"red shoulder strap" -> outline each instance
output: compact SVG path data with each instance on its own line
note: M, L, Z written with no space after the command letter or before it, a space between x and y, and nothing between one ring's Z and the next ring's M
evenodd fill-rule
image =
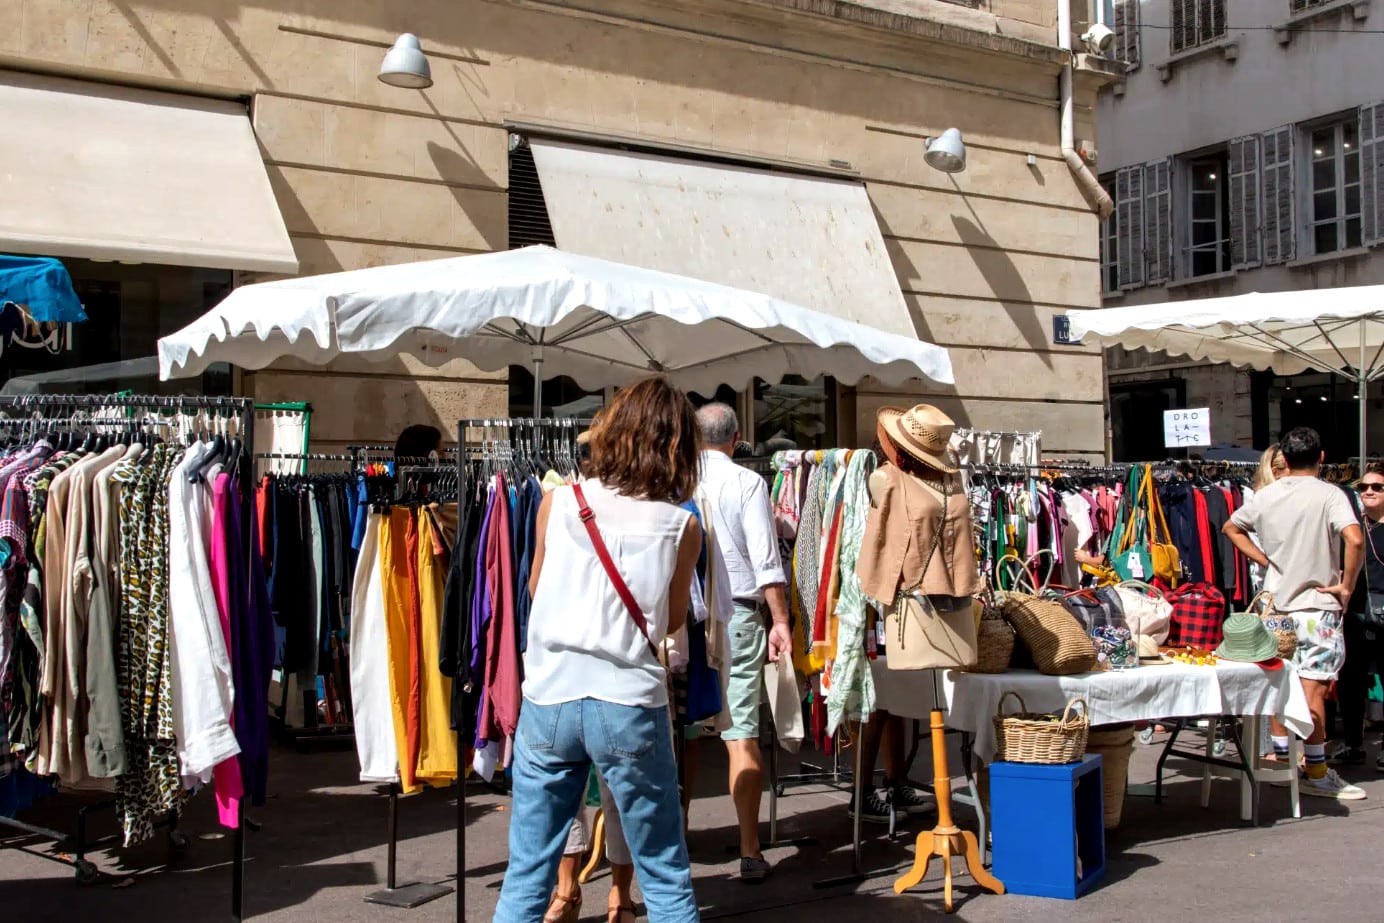
M650 637L646 620L641 608L617 569L601 536L595 521L594 514L587 503L581 485L575 482L572 486L579 508L579 516L587 532L597 557L632 619L657 657L657 651Z

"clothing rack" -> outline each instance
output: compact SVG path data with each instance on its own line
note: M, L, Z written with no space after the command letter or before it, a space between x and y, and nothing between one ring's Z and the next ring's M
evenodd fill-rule
M578 457L576 438L580 432L590 427L594 421L590 419L529 417L525 418L470 418L458 420L456 470L459 485L467 484L467 463L473 452L483 457L500 440L496 438L475 439L471 434L474 429L506 431L504 441L512 451L516 446L516 436L530 441L520 444L519 448L539 449L538 436L556 431L558 439L563 439L570 450L570 460L574 467ZM463 763L467 749L460 726L456 733L458 756L456 837L456 920L462 923L466 920L465 894L466 890L466 873L465 852L466 848L465 785L466 768ZM391 842L395 839L391 828Z
M0 396L0 411L8 410L39 414L40 419L53 411L74 413L84 408L101 407L129 412L144 410L166 415L210 414L215 417L230 419L239 418L240 437L246 457L253 458L254 407L252 399L220 396L171 396L123 394L111 395L73 394L51 394ZM245 816L243 798L239 803L237 825L232 835L231 892L230 916L233 923L241 923L243 914L245 841L244 835L247 824L253 823ZM73 839L60 831L24 824L13 819L0 817L0 824L65 844ZM72 865L80 878L86 874L80 855L70 863L62 856L50 856L49 860ZM255 554L254 529L247 526L247 562ZM78 843L85 838L85 812L78 817ZM251 524L253 510L247 498L247 511L242 521ZM122 424L141 426L145 424L135 419L125 419ZM82 420L66 417L70 425L80 425ZM89 849L97 844L86 844ZM247 567L247 580L251 569Z
M290 675L285 671L280 670L281 699L277 707L280 739L292 743L301 749L310 744L331 747L345 744L352 740L355 730L351 723L333 724L317 724L317 688L299 690L303 701L303 727L291 728L288 723L288 703L290 687ZM266 471L266 476L283 477L310 477L313 473L307 469L314 462L349 463L352 475L357 471L355 454L312 453L307 451L294 453L257 452L254 459L269 461L280 460L301 462L299 471L283 473ZM292 405L283 406L271 405L270 410L294 409ZM267 405L257 405L257 410L265 410Z

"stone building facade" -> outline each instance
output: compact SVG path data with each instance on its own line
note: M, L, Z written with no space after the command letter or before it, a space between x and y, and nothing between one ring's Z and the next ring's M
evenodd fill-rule
M1103 358L1091 347L1054 345L1052 316L1100 304L1099 222L1059 151L1059 73L1067 59L1056 39L1059 0L603 0L422 0L391 4L362 0L17 0L0 39L0 76L25 87L61 77L65 93L158 92L196 104L243 106L301 275L504 249L514 238L515 139L556 135L606 147L830 175L864 183L915 333L952 351L956 386L833 388L827 396L839 443L869 444L876 407L927 398L975 429L1042 430L1047 452L1100 456L1106 447ZM315 442L390 441L404 423L506 413L511 397L507 375L457 363L434 369L405 357L379 366L340 360L323 369L289 361L203 385L236 389L264 401L311 401ZM173 269L101 250L100 241L71 249L59 234L22 250L66 258L92 304L104 292L111 309L75 333L86 351L63 362L136 359L234 285L275 275L225 258L186 257ZM375 79L385 49L403 32L417 33L431 62L434 86L421 92L388 86ZM1106 69L1081 54L1075 76L1076 137L1094 157L1093 107ZM964 132L968 170L946 175L924 164L925 140L952 126ZM19 251L27 217L0 208L0 252ZM23 142L5 143L12 183L24 181ZM200 156L209 190L227 182L212 151ZM96 127L70 144L99 157ZM1073 0L1074 33L1090 18L1085 0ZM200 215L207 236L216 237L218 215ZM76 236L85 217L66 214Z

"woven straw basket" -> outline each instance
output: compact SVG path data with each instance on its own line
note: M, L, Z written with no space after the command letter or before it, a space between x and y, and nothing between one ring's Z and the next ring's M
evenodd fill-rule
M1013 627L1017 636L1029 651L1039 672L1049 675L1073 675L1090 671L1095 666L1097 658L1093 644L1083 625L1058 602L1020 593L1006 593L1001 607L1004 617Z
M993 720L997 743L997 761L1045 764L1062 764L1080 761L1085 755L1089 729L1088 707L1084 699L1075 699L1069 702L1060 718L1050 715L1030 713L1022 699L1016 692L1009 691L1002 696ZM1005 702L1011 695L1017 700L1021 711L1013 714L1004 713ZM1075 713L1074 707L1079 704L1081 713Z
M1099 754L1102 758L1102 770L1104 801L1104 825L1107 830L1117 828L1121 822L1124 799L1126 793L1128 768L1134 747L1134 730L1132 725L1089 731L1086 749L1088 754Z
M992 674L1002 674L1008 671L1015 644L1015 637L1013 629L1002 617L985 617L980 621L977 636L977 657L975 666L969 672Z

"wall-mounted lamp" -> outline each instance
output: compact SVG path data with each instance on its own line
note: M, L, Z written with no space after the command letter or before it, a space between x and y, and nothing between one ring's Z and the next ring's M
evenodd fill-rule
M425 89L433 85L429 63L421 48L420 42L416 35L409 33L400 35L384 57L378 75L380 81L392 86L410 89Z
M928 139L926 145L925 162L933 168L945 173L959 173L966 169L966 150L960 131L955 128L949 128L939 137Z

